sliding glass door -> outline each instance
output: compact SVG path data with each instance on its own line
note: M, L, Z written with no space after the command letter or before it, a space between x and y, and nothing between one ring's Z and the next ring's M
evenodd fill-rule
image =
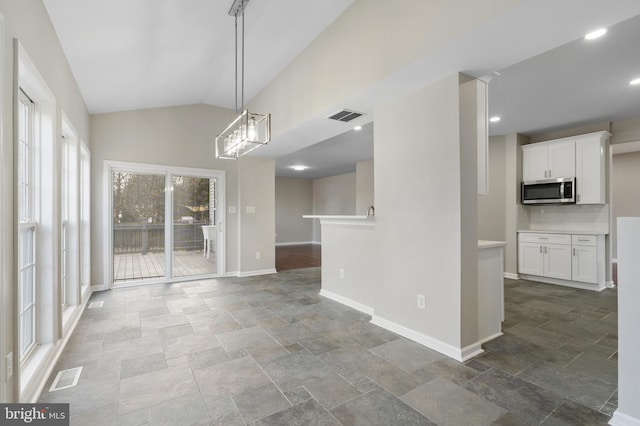
M117 170L113 175L113 279L114 283L165 277L165 222L164 218L165 210L165 175L132 173Z
M223 193L224 172L194 169L132 165L128 167L126 163L110 163L111 219L111 281L115 286L127 284L174 281L195 278L216 276L224 273L224 242L223 214L217 210L224 200Z
M216 186L216 178L209 178L173 175L172 179L173 197L173 264L172 271L174 277L184 277L207 274L215 274L217 270L216 254L217 255L216 237L217 231L215 214Z

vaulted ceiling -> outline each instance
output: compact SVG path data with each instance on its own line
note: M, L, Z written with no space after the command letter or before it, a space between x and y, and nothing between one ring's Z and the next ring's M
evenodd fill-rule
M640 76L640 57L637 46L640 35L640 3L635 0L610 0L604 8L602 0L524 0L521 7L502 23L494 22L415 65L414 71L395 76L389 88L396 87L401 76L403 88L419 87L442 73L461 71L479 77L490 71L499 71L500 75L490 82L490 115L501 115L501 121L491 125L490 134L524 133L528 134L603 121L640 117L640 86L630 87L629 81ZM206 0L44 0L45 4L90 112L97 113L199 103L234 108L234 19L227 14L232 1ZM246 10L246 51L245 104L258 93L347 8L354 0L252 0ZM275 156L279 175L291 175L287 168L294 163L315 162L313 168L298 176L315 177L353 170L356 160L372 158L372 129L370 124L359 134L346 127L339 131L326 131L318 121L311 132L319 137L299 147L283 142L279 148L269 146L262 155ZM608 27L608 33L600 39L588 42L581 35L600 26ZM379 101L373 91L361 98L372 105ZM510 32L520 34L510 39Z

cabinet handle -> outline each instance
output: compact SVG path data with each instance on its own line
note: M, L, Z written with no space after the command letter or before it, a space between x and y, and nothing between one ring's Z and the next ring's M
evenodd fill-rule
M540 251L541 255L543 253L542 246L543 245L539 246Z
M544 248L544 252L546 255L547 251L547 246L545 246Z
M580 202L580 194L577 194L577 202Z
M573 248L573 255L575 258L576 254L576 250L577 249Z
M583 242L587 242L590 240L586 239L578 239L578 241Z

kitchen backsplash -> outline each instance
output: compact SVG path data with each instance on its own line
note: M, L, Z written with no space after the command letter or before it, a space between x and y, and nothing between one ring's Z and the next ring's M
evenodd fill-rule
M518 225L518 229L568 231L593 231L603 233L609 233L609 214L610 210L609 205L539 205L524 207Z

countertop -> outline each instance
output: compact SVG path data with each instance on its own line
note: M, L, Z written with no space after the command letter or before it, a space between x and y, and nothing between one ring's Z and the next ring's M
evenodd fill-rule
M507 243L503 241L496 241L482 240L478 240L478 249L486 249L490 248L503 247L507 245Z
M607 235L609 232L602 232L591 230L530 230L520 229L516 231L519 233L532 233L555 234L560 234L581 235Z
M372 220L373 216L359 215L303 215L303 218L331 219L344 220L352 219L353 220L363 220L371 218Z

